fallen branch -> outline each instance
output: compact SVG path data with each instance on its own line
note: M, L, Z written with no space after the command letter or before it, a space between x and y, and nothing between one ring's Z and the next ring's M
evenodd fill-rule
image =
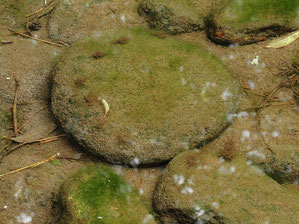
M17 133L19 133L22 128L26 125L40 112L47 108L47 106L44 107L39 110L33 115L29 118L17 129Z
M5 176L21 171L27 169L36 167L40 165L48 162L54 159L61 154L59 153L58 153L54 155L45 160L35 163L32 164L18 169L5 173L0 175L0 179L4 177Z
M16 35L20 35L20 36L32 39L38 41L48 44L60 47L64 46L65 45L55 43L50 41L45 40L37 38L34 37L20 32L13 30L9 28L7 29L12 32Z
M58 140L60 137L64 137L65 135L63 134L61 135L53 136L45 138L35 140L31 141L20 142L16 142L21 144L15 145L15 146L11 148L4 147L0 152L0 160L5 156L9 154L19 148L25 145L29 144L38 143L43 144ZM10 141L14 141L14 139L9 137L7 137L5 138L12 140Z

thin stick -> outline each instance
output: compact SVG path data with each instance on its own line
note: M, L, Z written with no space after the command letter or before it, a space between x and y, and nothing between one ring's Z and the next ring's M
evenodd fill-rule
M41 7L41 8L32 13L28 15L25 15L25 17L30 17L36 14L44 9L44 7Z
M6 151L4 153L0 153L0 160L5 156L9 154L19 148L27 144L40 143L42 144L47 143L58 140L61 137L66 136L63 134L61 135L53 136L49 137L36 140L31 141L23 142L9 149L8 150L6 146ZM13 141L15 140L12 138L7 138L9 139ZM3 149L5 149L4 147Z
M20 32L15 31L9 28L8 29L8 30L14 33L14 34L22 36L28 38L32 39L48 44L60 47L64 46L61 44L59 44L45 40L37 38L34 37Z
M21 129L27 124L40 112L47 108L47 106L44 107L39 110L33 115L29 118L17 129L17 133L20 132Z
M4 177L5 176L21 171L27 169L36 167L40 165L48 162L54 159L61 154L59 153L58 153L54 155L45 160L35 163L32 164L18 169L5 173L0 175L0 179Z
M13 121L14 135L17 135L18 131L17 122L17 99L18 91L19 83L17 79L16 78L15 76L15 87L14 100L12 112L13 114Z

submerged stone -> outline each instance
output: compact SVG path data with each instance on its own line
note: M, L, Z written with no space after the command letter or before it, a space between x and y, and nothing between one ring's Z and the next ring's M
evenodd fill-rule
M264 109L260 111L260 122L262 135L265 143L269 149L265 155L266 159L263 161L259 161L258 158L255 158L257 164L264 168L265 172L270 176L277 181L281 183L286 182L294 182L299 179L299 148L298 139L299 127L298 112L296 108L291 106L287 107L281 107L273 106Z
M244 44L248 44L265 40L269 37L276 36L286 32L295 30L299 28L299 18L298 14L299 4L298 0L275 0L277 1L269 0L242 0L244 1L236 0L231 0L225 4L221 9L213 14L206 22L206 27L209 38L215 42L220 44L227 45L235 43Z
M280 185L269 177L260 169L254 166L248 165L243 158L237 156L229 162L225 161L212 153L213 149L206 149L201 152L190 151L179 154L169 163L157 186L154 198L154 205L157 211L161 216L162 222L166 224L181 223L187 224L190 223L228 223L235 224L242 223L246 224L257 223L282 223L289 224L296 223L299 217L298 213L299 207L298 203L299 195L294 189L283 185Z
M141 223L152 224L156 223L153 216L145 206L141 198L133 187L122 180L122 178L113 171L113 169L103 165L99 165L97 166L86 166L78 171L65 182L62 186L60 194L63 208L63 213L60 222L64 224L79 223L91 224L95 223L100 224L137 224Z
M237 108L239 89L238 83L229 73L218 59L197 46L171 38L161 39L149 30L140 29L122 30L105 34L101 38L75 43L62 57L55 71L52 98L52 110L67 133L71 134L75 139L89 151L114 163L123 163L132 165L160 163L171 159L179 152L201 145L214 138L228 125L227 115L234 112ZM100 50L104 56L95 60L93 55ZM108 105L109 109L103 104L103 98Z
M136 10L137 5L137 1L122 1L100 0L79 0L73 1L65 0L61 0L58 5L51 14L47 26L47 30L50 38L67 42L72 42L87 37L92 37L90 36L98 37L105 31L122 27L130 27L143 24Z
M0 0L0 24L7 26L7 25L12 26L20 27L26 23L29 17L27 16L29 15L40 8L41 8L41 1L39 0L25 0L27 1L19 0L12 0L14 1L8 0Z
M225 2L225 0L218 0L214 1L208 0L197 1L187 0L184 1L180 0L173 1L173 0L144 0L140 2L138 7L138 11L141 16L145 17L150 26L151 27L157 29L166 31L172 34L185 33L204 29L204 23L205 17L211 13L212 9L218 4Z

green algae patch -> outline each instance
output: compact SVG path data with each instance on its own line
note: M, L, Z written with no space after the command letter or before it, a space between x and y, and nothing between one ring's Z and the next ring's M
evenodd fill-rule
M214 155L213 150L208 148L201 152L192 151L184 152L176 156L167 166L165 172L158 183L154 197L154 204L158 213L161 215L163 223L220 223L245 223L284 223L288 224L295 223L298 218L298 205L299 195L297 191L279 184L266 175L262 170L257 167L247 164L243 157L237 156L230 161L226 161Z
M27 1L20 0L16 0L10 1L12 0L0 0L0 13L1 23L3 23L20 27L25 23L27 19L26 15L30 15L30 14L38 9L42 6L40 0L25 0Z
M208 28L208 36L218 43L227 44L237 42L241 44L246 44L265 40L269 37L279 35L285 32L298 29L299 19L298 13L299 6L299 2L295 0L291 0L287 1L283 0L275 0L277 1L269 0L262 1L256 0L233 0L226 3L222 9L215 13L212 18L209 19L207 24Z
M87 149L111 162L124 163L134 165L159 163L169 160L181 151L201 145L217 136L228 124L227 115L234 112L237 108L239 89L238 84L216 57L194 45L171 38L159 39L151 31L143 29L131 29L103 34L100 38L75 43L62 57L54 75L54 80L52 96L52 107L53 111L65 130ZM110 108L106 117L102 98L106 101Z
M133 187L122 180L122 179L119 175L115 173L113 169L107 166L102 165L94 166L87 166L79 170L62 185L61 192L61 200L63 208L63 214L60 222L66 224L76 223L97 224L108 224L112 223L117 224L134 224L145 223L152 224L156 223L153 217L143 203L141 198Z
M217 6L221 5L226 0L219 0L213 1L207 0L199 1L185 0L187 1L177 0L144 0L140 2L138 7L138 11L141 16L145 17L151 28L167 31L167 32L172 34L185 33L195 31L203 30L205 17L211 13Z

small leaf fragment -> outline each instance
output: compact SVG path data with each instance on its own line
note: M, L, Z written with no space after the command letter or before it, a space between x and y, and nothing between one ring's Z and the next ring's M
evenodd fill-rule
M103 99L101 100L103 105L104 105L105 111L105 115L104 116L105 118L109 110L109 106L105 99Z
M299 30L298 30L296 31L295 31L286 36L281 37L270 42L269 45L266 46L266 48L279 48L284 47L290 44L295 41L295 40L299 38Z
M51 161L53 165L55 165L62 166L61 162L57 159Z

